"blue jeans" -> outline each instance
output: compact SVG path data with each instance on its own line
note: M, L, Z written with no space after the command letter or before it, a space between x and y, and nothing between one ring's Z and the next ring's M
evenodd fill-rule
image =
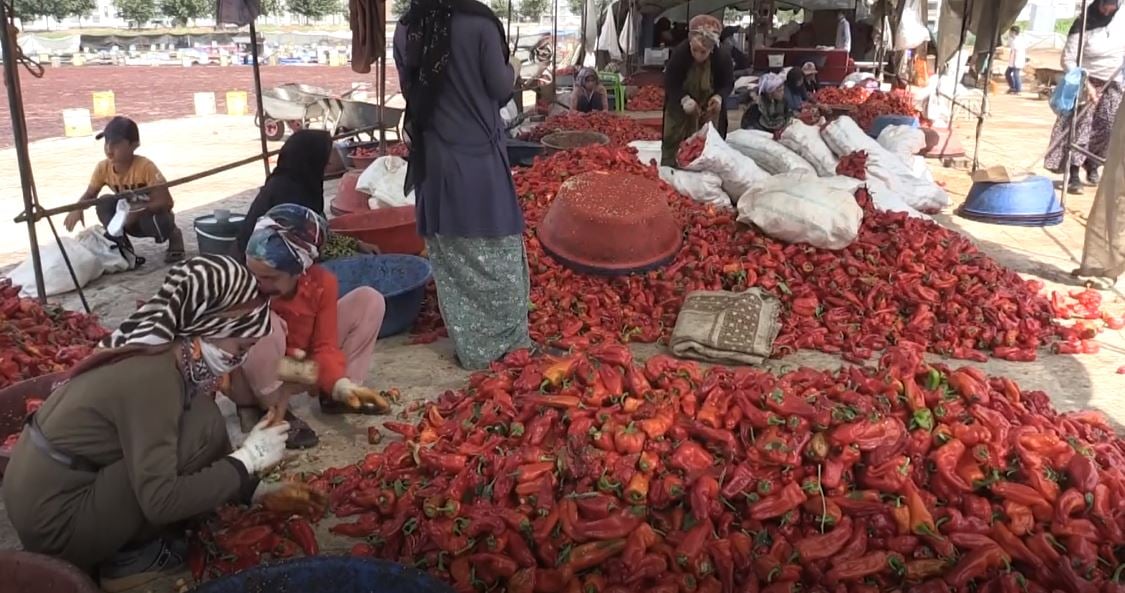
M1010 67L1005 71L1005 76L1009 86L1010 91L1017 93L1022 91L1021 69L1014 67Z

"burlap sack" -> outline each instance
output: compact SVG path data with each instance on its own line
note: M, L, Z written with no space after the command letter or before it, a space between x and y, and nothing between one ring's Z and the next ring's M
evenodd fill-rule
M688 294L680 311L670 342L670 348L675 356L717 363L757 365L762 363L772 353L772 345L780 330L779 314L781 304L777 299L754 288L741 293L718 291L696 291Z

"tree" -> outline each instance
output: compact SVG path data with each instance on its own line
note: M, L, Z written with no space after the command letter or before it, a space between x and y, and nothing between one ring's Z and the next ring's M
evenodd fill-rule
M214 7L214 3L210 0L161 0L160 5L160 13L171 19L174 25L183 26L187 25L190 20L203 17L211 13Z
M313 19L318 19L331 14L339 12L341 8L339 0L287 0L287 5L290 12L305 17L307 21Z
M406 13L410 6L411 0L393 0L391 8L392 14L397 17L400 17Z
M27 21L46 17L61 21L67 17L76 16L80 17L93 11L96 7L94 0L15 0L14 7L16 15Z
M548 0L519 0L518 7L518 15L524 18L537 21L548 8Z
M261 15L266 16L280 16L284 10L282 6L281 0L260 0L260 7Z
M157 16L157 8L155 0L115 0L114 3L116 10L117 16L123 19L128 23L130 27L141 27L152 20Z

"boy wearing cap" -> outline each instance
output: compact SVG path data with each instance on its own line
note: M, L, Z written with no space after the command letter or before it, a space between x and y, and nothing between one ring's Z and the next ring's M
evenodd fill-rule
M138 126L129 118L118 116L113 118L95 138L103 139L106 158L96 166L88 187L78 203L91 201L97 198L103 187L108 187L116 193L134 191L138 194L126 199L131 207L125 219L123 239L128 243L128 237L151 238L158 244L169 243L165 263L173 263L184 259L184 246L182 233L175 223L172 198L167 188L159 187L145 192L145 188L165 184L165 179L152 161L134 153L140 144ZM103 225L108 225L117 212L117 202L98 203L96 210L98 218ZM67 215L64 224L69 232L80 223L85 224L83 210L76 210Z

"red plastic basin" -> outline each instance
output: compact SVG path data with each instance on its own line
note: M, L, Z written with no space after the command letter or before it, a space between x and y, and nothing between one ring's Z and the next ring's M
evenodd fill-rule
M538 237L546 251L565 265L582 272L615 275L648 270L664 265L675 256L682 244L682 230L674 217L665 191L656 181L638 176L595 171L577 175L564 182L539 226Z
M338 182L336 196L330 202L330 211L335 215L343 215L371 210L368 202L371 196L356 189L356 185L363 170L349 169Z
M376 245L384 253L418 255L424 250L425 244L423 238L417 233L415 210L413 205L390 208L383 208L339 216L329 221L329 228L338 233L355 238L366 243Z
M0 574L5 575L0 584L0 593L31 592L72 593L99 593L100 590L86 574L76 567L61 560L46 556L22 551L6 550L0 552Z

